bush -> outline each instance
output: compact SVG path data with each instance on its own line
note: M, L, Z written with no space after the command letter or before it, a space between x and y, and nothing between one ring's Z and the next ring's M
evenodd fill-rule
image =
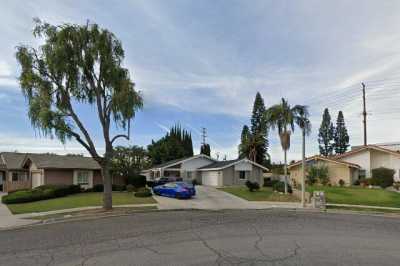
M103 184L97 184L93 186L92 191L95 192L102 192L104 191L104 187Z
M339 182L340 187L343 187L345 185L345 181L342 179L340 179Z
M395 171L392 169L385 168L383 167L379 167L381 168L372 169L372 178L370 178L370 184L374 186L379 186L382 188L386 188L392 186L394 182L394 175Z
M79 185L54 185L48 184L50 185L44 185L37 187L33 189L28 189L15 191L2 198L2 202L6 204L22 203L42 200L54 198L63 197L68 195L77 193L81 191Z
M283 181L279 181L275 183L272 188L273 188L274 191L283 192L285 192L285 183ZM288 183L287 185L288 189L288 193L292 193L292 188Z
M152 188L153 187L154 187L155 182L153 181L147 181L146 184L147 186Z
M133 185L129 184L126 186L126 190L129 192L134 192L135 191L135 187Z
M361 184L360 180L355 180L353 183L354 186L360 186Z
M124 191L126 190L126 186L125 185L121 185L113 184L112 187L112 191L120 191L118 192Z
M146 188L142 188L140 189L136 192L135 192L134 196L137 197L151 197L152 195L152 193L150 189Z
M248 180L247 180L245 184L248 188L250 192L253 192L259 190L260 188L259 184L256 182L252 182Z
M308 169L306 178L309 185L312 185L316 183L317 181L324 185L327 185L329 182L328 167L325 165L313 165L308 168Z
M264 187L273 187L274 185L275 184L281 181L277 180L274 180L270 178L264 178Z
M133 186L137 188L144 187L146 186L146 177L141 175L136 175L134 176L129 176L127 179L127 184L133 185Z

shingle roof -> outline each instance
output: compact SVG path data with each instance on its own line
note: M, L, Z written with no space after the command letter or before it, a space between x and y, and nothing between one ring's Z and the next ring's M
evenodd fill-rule
M0 155L1 159L0 164L4 164L4 168L11 169L21 169L22 167L22 163L26 155L25 153L7 152L2 152Z
M164 168L168 166L172 166L182 162L197 158L201 158L201 157L210 159L211 160L215 161L214 159L206 155L202 154L198 154L198 155L191 156L189 157L185 157L169 161L161 164L155 165L145 170L145 171L149 170L154 169Z
M66 155L42 154L27 154L27 159L30 159L38 168L43 169L49 168L60 169L83 169L98 170L102 168L100 166L93 158L89 157L76 156Z
M177 164L182 161L187 159L191 157L183 157L185 158L181 158L173 160L163 163L156 165L155 165L150 169L157 168L162 168L166 166Z
M199 168L200 169L210 169L219 168L223 168L228 165L233 164L239 161L244 160L242 159L234 159L236 160L231 160L219 161L203 167Z
M350 167L356 168L360 168L360 166L356 164L344 161L342 161L332 157L329 158L318 155L316 155L306 158L306 162L310 161L311 160L317 160L328 161L333 163L346 165ZM292 168L293 167L301 164L302 163L302 159L298 161L293 163L288 166L288 168Z

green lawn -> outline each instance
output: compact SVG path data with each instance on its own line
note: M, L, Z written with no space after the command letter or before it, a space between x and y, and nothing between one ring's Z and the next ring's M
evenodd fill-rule
M45 200L27 203L11 204L7 205L10 210L13 214L17 214L37 212L42 212L74 208L93 206L102 206L102 197L103 193L99 192L89 192L87 193L81 193L59 198ZM113 205L115 206L119 205L134 204L143 204L156 203L156 201L151 197L144 198L136 197L132 193L122 192L113 192Z
M400 193L393 192L382 189L373 189L357 187L329 187L313 186L306 189L311 192L315 190L321 191L325 191L327 203L347 204L358 205L380 206L385 207L396 207L400 208Z
M243 186L233 186L231 187L220 188L220 190L230 193L234 195L242 198L249 201L261 201L292 202L296 202L300 200L295 197L295 196L289 194L287 195L279 193L272 191L272 188L266 187L262 187L259 191L251 192L249 191L247 187Z

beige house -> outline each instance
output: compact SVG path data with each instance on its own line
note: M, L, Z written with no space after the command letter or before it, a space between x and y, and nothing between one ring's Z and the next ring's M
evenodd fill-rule
M323 165L327 166L329 179L332 185L338 185L340 180L344 181L346 185L352 185L359 177L359 172L360 166L356 164L316 155L306 159L306 168L312 165ZM302 161L298 161L288 166L290 173L290 181L294 184L301 184L302 174Z

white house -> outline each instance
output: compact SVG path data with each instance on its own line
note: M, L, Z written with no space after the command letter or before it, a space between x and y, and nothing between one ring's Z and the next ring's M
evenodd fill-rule
M350 151L336 157L336 159L347 162L359 165L361 168L359 171L359 176L369 178L372 174L371 170L376 168L383 167L392 169L395 171L394 180L396 181L400 181L400 152L393 149L389 149L376 145L369 145L365 146L358 146Z

